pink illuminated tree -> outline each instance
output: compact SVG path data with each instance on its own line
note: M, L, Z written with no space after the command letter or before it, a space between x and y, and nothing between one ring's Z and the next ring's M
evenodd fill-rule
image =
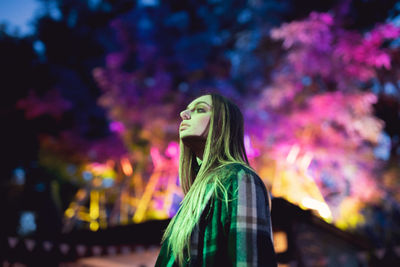
M278 68L274 70L272 83L266 85L260 97L250 102L247 113L257 127L250 128L258 140L264 150L262 154L281 162L287 161L292 148L296 147L298 157L307 155L312 159L306 169L318 186L333 212L334 218L340 226L355 226L354 219L349 217L355 209L344 208L345 204L351 202L357 211L366 203L377 202L382 194L381 182L377 178L379 163L373 153L373 149L379 142L384 123L373 114L373 104L377 102L377 96L371 92L368 82L377 76L379 69L391 70L391 48L383 48L384 42L392 41L400 36L400 29L389 23L380 25L363 34L353 31L345 30L329 13L311 13L307 19L284 24L270 32L273 40L282 41L283 48L287 51L286 56ZM262 124L264 131L256 130ZM363 221L360 216L356 221Z

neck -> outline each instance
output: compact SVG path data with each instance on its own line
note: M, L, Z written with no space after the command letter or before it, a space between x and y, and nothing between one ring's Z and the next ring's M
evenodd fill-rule
M183 143L187 146L191 148L194 152L196 156L198 162L203 160L203 157L206 140L204 137L196 136L190 136L182 139Z

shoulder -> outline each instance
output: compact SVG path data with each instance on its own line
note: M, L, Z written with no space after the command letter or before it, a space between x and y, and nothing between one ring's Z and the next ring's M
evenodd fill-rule
M264 187L264 183L261 179L253 169L243 164L239 163L229 163L219 168L217 174L222 182L226 185L238 184L247 183L252 183L256 185Z
M236 174L243 171L244 172L253 172L255 175L255 172L249 167L243 164L239 163L227 163L229 164L225 164L218 168L218 173L229 174Z

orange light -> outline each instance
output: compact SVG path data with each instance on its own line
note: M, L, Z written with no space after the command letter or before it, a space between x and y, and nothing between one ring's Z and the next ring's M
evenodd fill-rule
M86 191L83 189L79 189L76 195L76 199L79 200L83 200L86 196Z
M125 158L121 158L121 163L122 169L123 171L126 176L131 176L133 172L132 167L130 163L129 159Z
M281 253L287 251L288 248L287 237L286 233L282 231L278 231L280 232L274 232L273 234L274 248L276 253Z

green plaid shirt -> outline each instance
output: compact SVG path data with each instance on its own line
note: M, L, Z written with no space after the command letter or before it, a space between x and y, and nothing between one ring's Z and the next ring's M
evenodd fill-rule
M264 184L258 175L246 168L240 164L235 163L225 166L223 172L227 174L227 179L223 179L223 183L228 192L230 199L228 207L221 198L210 195L199 222L191 233L190 254L184 266L218 266L222 267L229 266L277 266L272 238L272 231L268 193ZM162 267L178 266L171 252L167 250L167 239L163 244L155 266Z

